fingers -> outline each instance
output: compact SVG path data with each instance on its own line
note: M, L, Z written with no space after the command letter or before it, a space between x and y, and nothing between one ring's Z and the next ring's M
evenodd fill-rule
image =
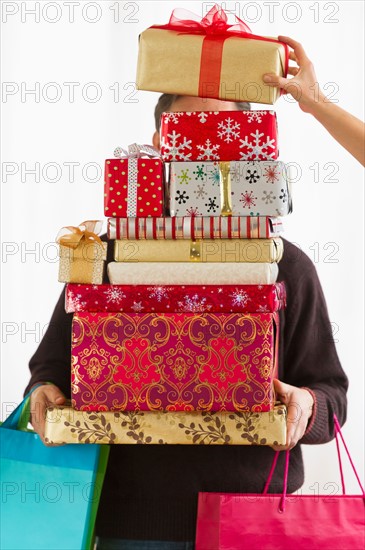
M288 74L293 75L291 76L296 76L298 73L300 69L298 68L300 67L290 66L288 68Z
M263 76L264 83L265 82L269 84L274 87L278 87L282 88L287 85L290 81L290 80L271 73L268 73Z
M287 44L291 47L293 48L296 59L300 65L310 60L308 58L302 45L298 42L289 37L285 36L280 36L278 37L279 41L283 42Z
M46 408L52 405L61 405L65 403L66 399L60 390L55 385L42 385L31 394L31 401L30 406L31 414L30 421L34 429L39 435L44 443L46 443L44 438L45 426L45 420Z

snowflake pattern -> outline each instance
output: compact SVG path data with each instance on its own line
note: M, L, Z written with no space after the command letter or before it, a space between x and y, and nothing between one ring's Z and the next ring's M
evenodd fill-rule
M269 307L266 305L259 305L257 308L257 312L260 313L260 312L262 313L266 313L270 312Z
M247 121L250 123L254 122L259 123L261 123L263 114L265 114L265 111L256 111L252 110L254 111L247 111Z
M234 293L229 296L232 298L232 305L235 306L245 306L247 303L249 299L248 293L245 291L236 289Z
M202 111L198 113L199 122L203 124L205 123L208 117L208 113L203 111Z
M217 145L213 145L209 139L207 139L204 145L197 145L196 147L201 153L198 155L197 160L207 160L205 161L214 160L218 160L219 158L219 154L218 156L217 151L220 147L220 145L216 144Z
M208 171L208 180L213 184L211 185L215 185L219 186L220 184L220 173L219 166L214 165L211 170L210 168Z
M182 191L177 190L175 199L178 203L179 204L185 204L189 198L186 191Z
M206 173L204 171L204 166L203 164L201 165L196 165L197 170L195 171L194 169L193 173L195 176L195 180L197 180L201 179L203 182L206 177Z
M121 290L116 287L111 286L105 291L105 295L108 303L117 303L124 298L126 298L126 296Z
M146 289L150 292L149 297L150 298L156 299L157 302L161 302L164 299L168 299L169 297L169 292L171 292L172 288L173 287L157 286L151 286L153 287L149 287Z
M207 212L216 212L218 208L218 204L215 202L217 199L217 197L209 197L208 199L208 203L204 203L207 208Z
M253 157L253 160L268 160L272 159L275 155L275 139L270 139L270 137L266 135L266 141L262 140L264 133L260 133L257 129L256 132L249 135L252 137L245 136L245 139L239 141L241 142L240 148L247 148L247 152L241 152L240 160L248 160L249 157ZM269 148L273 149L273 151L269 153Z
M189 208L186 211L187 216L200 216L202 215L199 211L198 207L193 207L193 206Z
M169 120L170 121L175 124L178 124L179 120L179 116L180 117L185 113L183 112L167 112L163 114L163 120L166 124Z
M194 313L201 312L205 312L210 310L212 306L210 305L206 305L206 298L199 298L198 294L192 296L186 295L184 298L184 302L178 302L178 305L182 312L189 312Z
M135 312L137 313L142 311L145 308L142 306L142 302L133 302L133 306L131 306L131 309Z
M259 174L258 174L257 170L252 170L248 169L247 172L247 174L245 178L250 184L253 184L257 182L260 178Z
M82 311L85 306L86 306L86 302L81 300L82 297L81 294L76 294L71 291L68 291L67 298L67 302L68 310L70 311L79 312L77 311Z
M177 175L177 178L181 181L178 183L183 184L188 184L191 179L192 179L189 175L189 168L185 169L182 169L179 175Z
M268 183L274 183L279 180L279 178L280 174L275 165L270 165L272 166L265 167L264 174L263 174L266 179L267 184Z
M279 198L283 201L284 204L287 200L287 193L285 189L281 188L280 192L281 191L282 194L278 196L280 197Z
M181 138L181 134L178 134L174 129L171 134L167 134L168 139L166 141L162 137L162 146L164 149L163 155L165 160L176 161L184 161L188 160L191 156L191 152L189 153L185 150L191 150L192 148L191 144L193 140L188 140L184 136L179 144L179 138Z
M262 199L265 204L272 204L276 198L272 191L266 192L268 191L264 190L263 193Z
M218 124L218 129L217 133L219 138L223 140L227 143L229 143L239 138L240 136L240 123L229 117Z
M198 199L204 199L207 194L208 194L206 190L205 189L205 184L200 184L198 183L196 187L196 189L194 189L194 193Z
M252 206L256 206L256 203L257 197L255 197L252 191L247 191L247 190L243 193L241 193L241 197L240 202L242 202L244 208L251 208Z

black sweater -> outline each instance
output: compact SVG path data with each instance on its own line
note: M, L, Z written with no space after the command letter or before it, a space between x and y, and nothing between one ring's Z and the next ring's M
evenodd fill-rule
M237 492L262 492L275 451L268 447L248 446L112 445L98 514L96 531L99 536L123 539L192 541L195 537L197 495L198 491ZM285 281L287 292L287 309L280 312L279 377L282 381L300 387L304 386L313 390L315 398L313 415L301 443L310 444L324 443L334 438L333 413L337 415L341 425L346 421L346 394L348 383L337 356L325 301L315 268L309 258L294 245L284 239L284 254L279 266L279 281ZM54 311L49 327L30 362L31 377L27 390L38 381L48 381L56 384L68 398L70 394L71 339L72 314L66 314L64 306L65 295L63 291ZM288 492L294 492L303 484L304 472L300 444L291 451ZM280 453L270 492L281 492L284 464L284 453ZM108 262L113 260L113 241L108 242Z

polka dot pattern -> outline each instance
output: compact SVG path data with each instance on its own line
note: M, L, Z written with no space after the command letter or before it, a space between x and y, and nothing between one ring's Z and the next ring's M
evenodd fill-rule
M163 166L160 159L131 158L133 159L108 159L105 164L105 177L104 210L105 215L109 217L158 217L163 216L164 203L163 188Z

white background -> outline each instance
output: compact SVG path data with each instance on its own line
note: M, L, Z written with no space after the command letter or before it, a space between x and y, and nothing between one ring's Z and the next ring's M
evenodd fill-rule
M28 379L28 361L36 349L62 288L58 280L57 250L53 243L59 228L66 225L76 225L86 219L103 219L103 164L117 145L150 142L154 129L153 110L158 94L134 91L138 34L149 25L167 23L172 7L184 7L201 14L207 11L201 2L80 2L2 2L3 57L2 62L3 95L2 204L2 362L1 385L3 418L19 402ZM296 243L315 261L327 301L341 362L350 379L348 419L344 432L356 463L361 470L364 458L363 258L364 181L362 167L309 115L303 113L296 104L282 98L276 104L280 135L280 159L300 164L301 177L294 187L294 213L285 219L286 238ZM363 119L364 88L363 84L364 50L363 37L364 5L362 1L302 2L225 2L226 7L245 20L257 35L290 35L302 42L314 63L320 85L344 108ZM330 494L332 489L326 482L339 482L333 442L324 446L304 447L306 470L305 492L316 490ZM351 472L347 469L348 491L358 491ZM25 173L39 163L40 177ZM79 83L71 100L67 83ZM24 93L39 86L40 97ZM67 163L76 163L73 182ZM101 97L94 102L96 88L88 83L96 83ZM39 10L39 21L29 12ZM99 165L99 171L87 163Z

